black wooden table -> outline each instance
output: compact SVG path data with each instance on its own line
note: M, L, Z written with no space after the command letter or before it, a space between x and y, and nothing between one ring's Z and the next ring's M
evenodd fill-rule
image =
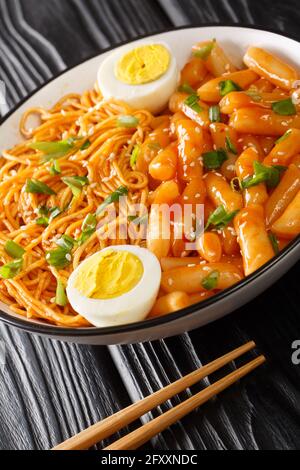
M1 325L1 340L6 349L6 363L0 365L0 449L47 449L62 440L201 365L251 339L255 340L268 359L268 364L157 438L149 446L158 449L300 449L300 366L292 365L292 342L300 338L299 291L299 262L280 282L243 308L219 322L175 338L149 343L109 348L72 345L32 336ZM284 0L186 0L0 0L0 78L7 83L9 107L13 106L24 96L53 75L108 46L136 36L176 26L214 22L241 22L269 27L300 37L300 13L297 1Z

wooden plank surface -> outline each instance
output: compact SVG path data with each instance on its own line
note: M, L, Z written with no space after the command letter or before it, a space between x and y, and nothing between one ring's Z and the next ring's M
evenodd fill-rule
M1 325L0 337L6 348L6 365L0 363L0 449L46 449L90 424L163 386L178 377L253 338L268 357L268 365L157 438L153 443L155 449L300 449L300 367L291 363L291 343L300 338L299 287L299 263L276 285L234 314L212 325L179 337L150 343L110 348L72 345L35 337ZM108 46L136 36L180 25L213 22L244 22L260 24L296 35L300 39L299 25L300 15L296 1L261 0L257 2L246 0L121 0L0 0L0 78L6 82L8 91L8 106L12 106L30 91L53 75ZM169 402L163 409L173 405Z

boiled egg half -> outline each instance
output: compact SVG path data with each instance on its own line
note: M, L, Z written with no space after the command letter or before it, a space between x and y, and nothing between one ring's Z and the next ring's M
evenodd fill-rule
M109 99L114 98L125 102L135 109L145 109L155 114L163 110L167 105L169 99L176 89L179 79L179 74L176 59L166 43L142 43L135 47L129 45L118 49L106 58L99 68L98 77L98 84L104 99Z
M110 247L100 251L83 261L70 277L67 286L67 295L70 303L74 310L89 321L93 325L97 327L107 327L137 322L145 319L155 303L160 286L161 278L161 269L159 261L149 250L136 246L123 245Z

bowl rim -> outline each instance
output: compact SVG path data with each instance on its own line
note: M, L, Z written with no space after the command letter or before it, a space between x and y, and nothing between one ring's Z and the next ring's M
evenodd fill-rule
M280 253L276 255L268 262L252 274L246 277L231 287L226 289L203 301L165 316L124 325L120 325L109 327L103 327L71 328L58 326L45 323L39 323L31 322L21 316L14 316L0 310L0 320L7 324L27 331L28 332L51 337L83 337L106 336L121 334L131 333L159 326L168 323L173 322L186 316L189 316L197 311L201 314L201 310L211 306L212 304L221 302L225 298L237 292L240 288L244 288L250 283L264 274L270 269L274 267L298 246L300 242L300 234L295 239L288 244ZM256 30L268 33L272 33L290 39L294 40L300 44L299 38L291 34L287 34L272 28L267 28L261 25L253 25L245 23L223 23L210 22L212 23L202 24L185 25L177 27L166 28L159 31L136 36L135 38L120 42L114 45L104 49L69 67L60 72L36 88L28 94L2 118L0 120L0 127L24 104L33 96L52 82L66 73L87 62L101 55L117 48L145 38L176 31L209 27L223 28L225 27L239 29L237 28Z

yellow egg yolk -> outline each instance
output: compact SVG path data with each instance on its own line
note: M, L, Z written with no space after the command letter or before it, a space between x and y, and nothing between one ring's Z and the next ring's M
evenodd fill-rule
M116 76L118 80L130 85L142 85L156 80L166 73L169 67L171 58L168 50L163 45L157 44L147 45L138 47L128 52L121 58L116 67Z
M82 267L79 271L74 283L74 287L83 295L89 298L98 299L111 299L116 298L130 291L138 284L142 277L144 272L143 264L137 256L127 251L120 251L108 250L91 257L88 261L84 263Z

